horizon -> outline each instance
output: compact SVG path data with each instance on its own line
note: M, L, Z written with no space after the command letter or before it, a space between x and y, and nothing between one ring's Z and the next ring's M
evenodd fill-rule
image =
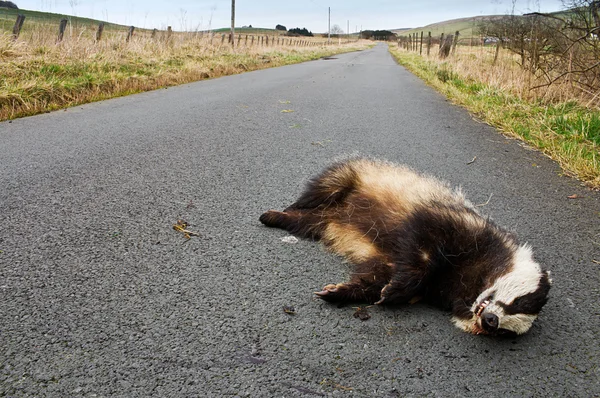
M274 0L260 1L253 4L236 0L236 28L250 25L256 28L274 29L277 24L284 25L287 29L298 28L305 28L315 33L327 33L328 7L331 6L331 26L338 25L346 34L349 26L350 34L363 30L385 30L414 29L440 22L456 19L490 15L510 14L513 2L509 0L489 0L484 2L469 0L448 1L436 0L423 0L417 4L402 4L389 0L376 0L367 5L359 1L330 0L328 5L318 4L316 0L306 0L290 4L283 4ZM158 10L163 3L153 0L144 1L136 0L124 1L110 0L93 1L83 0L10 0L22 9L54 13L94 19L111 23L149 29L156 28L164 30L169 26L178 31L206 30L228 28L231 23L231 0L182 0L172 11ZM524 0L515 2L514 14L521 14L529 12L555 12L564 9L562 1L558 0Z

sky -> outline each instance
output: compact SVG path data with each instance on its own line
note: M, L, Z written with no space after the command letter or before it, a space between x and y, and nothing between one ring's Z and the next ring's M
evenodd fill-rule
M537 11L548 12L558 11L564 8L561 0L455 0L451 1L433 0L330 0L326 1L310 0L235 0L236 27L251 25L256 28L274 28L278 23L290 29L295 27L306 28L315 33L328 32L328 7L331 7L331 25L337 24L345 32L349 29L351 33L360 30L385 30L421 27L433 23L457 18L510 13L515 1L515 14ZM175 30L202 30L229 27L231 23L231 0L96 0L12 0L19 8L73 15L92 18L125 25L131 25L141 28L152 28L165 29L169 25Z

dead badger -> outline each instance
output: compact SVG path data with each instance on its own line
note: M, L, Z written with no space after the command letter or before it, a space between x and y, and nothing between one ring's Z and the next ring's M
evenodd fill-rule
M308 183L306 189L297 201L282 212L271 210L261 215L260 220L265 226L282 228L299 237L321 240L328 248L355 264L349 282L327 285L316 295L331 302L366 301L377 304L414 302L423 299L451 310L454 324L465 331L478 334L526 333L546 302L551 283L548 273L534 261L530 247L519 243L514 235L480 215L458 189L454 191L437 179L419 174L406 167L380 161L356 158L334 164Z

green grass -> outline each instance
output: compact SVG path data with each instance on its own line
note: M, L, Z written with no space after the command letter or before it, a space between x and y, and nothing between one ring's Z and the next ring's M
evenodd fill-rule
M508 135L521 139L556 160L569 175L574 175L591 187L600 189L600 110L587 108L574 101L558 103L546 103L539 100L527 100L479 81L463 78L453 70L451 65L445 63L439 64L428 60L415 54L402 52L394 46L390 46L390 50L399 63L406 67L430 85L444 94L454 102L463 106L489 124L496 127Z

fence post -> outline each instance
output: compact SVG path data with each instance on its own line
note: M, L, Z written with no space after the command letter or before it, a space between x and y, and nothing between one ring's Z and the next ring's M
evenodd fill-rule
M131 38L133 35L135 27L134 26L130 26L129 29L126 40L126 42L129 42Z
M254 35L252 35L251 42L251 48L254 44L254 39L255 39Z
M62 42L64 35L64 31L65 31L68 20L63 18L64 19L61 19L59 26L59 31L57 39L57 44L61 42Z
M13 28L13 40L15 40L16 41L20 34L24 21L26 17L22 14L18 14L17 17L16 21Z
M101 39L103 33L104 27L104 22L100 22L98 26L98 29L96 33L96 42L99 42ZM156 32L156 29L155 30ZM153 33L154 35L154 32Z
M157 33L157 29L155 27L152 32L151 37L153 39L155 39Z
M452 46L452 55L454 55L456 50L456 48L458 41L459 35L459 31L456 31L455 34Z
M248 40L248 35L245 35L245 41L244 45L247 46Z
M224 44L225 34L222 34L221 46L222 45Z
M241 41L241 34L238 34L238 41L237 45L239 48Z
M423 31L421 31L420 36L420 47L419 54L422 55L423 45Z
M432 38L430 30L428 33L427 48L427 56L431 55L430 54L430 51L432 42Z
M450 53L452 46L454 37L452 36L454 35L447 35L444 40L440 45L439 57L443 59L448 57Z

